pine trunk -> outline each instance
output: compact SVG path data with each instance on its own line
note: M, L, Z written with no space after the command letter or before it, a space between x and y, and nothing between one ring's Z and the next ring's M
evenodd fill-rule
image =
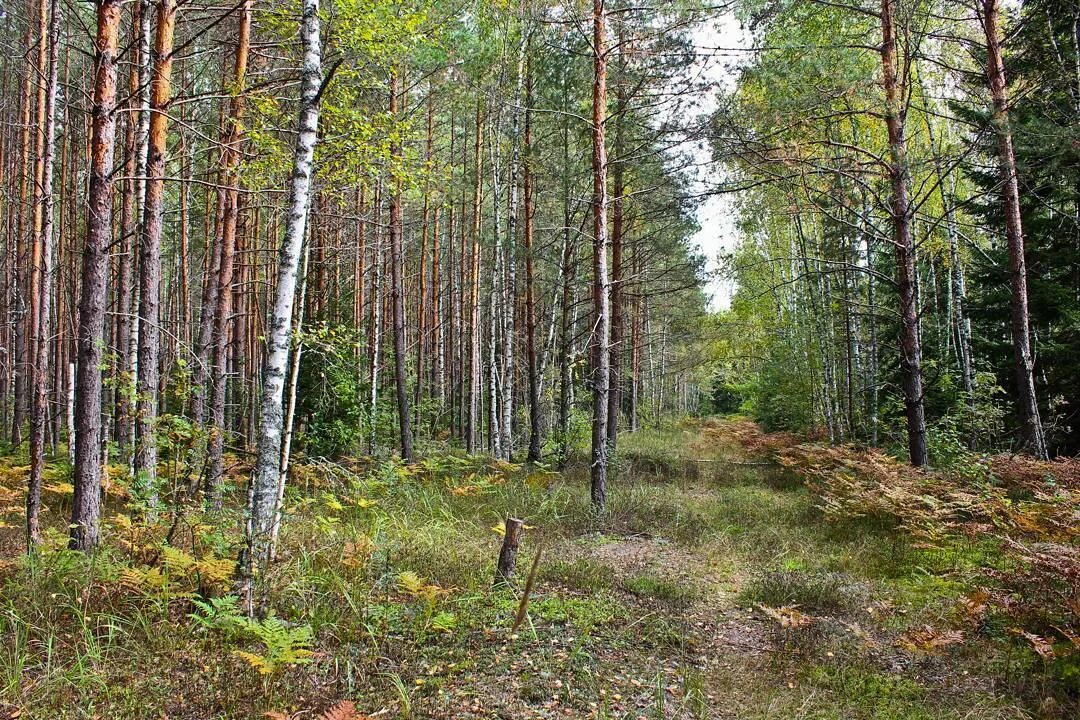
M997 136L999 169L1002 184L1001 189L1006 226L1011 296L1011 326L1019 407L1024 429L1024 442L1032 454L1041 459L1047 458L1048 453L1036 395L1028 302L1026 262L1016 163L1009 120L1009 109L1003 57L1001 47L998 0L982 0L982 17L987 47L987 64L986 71L993 104L992 125Z
M898 77L896 28L894 22L894 0L881 0L882 45L881 49L886 106L885 115L890 150L889 173L892 192L891 211L897 268L897 283L900 305L901 327L900 341L902 385L907 423L909 458L912 465L925 466L928 462L922 369L922 356L916 288L917 284L914 241L911 228L911 210L909 206L909 173L906 160L905 117L901 87Z
M609 346L610 324L609 284L607 260L608 246L607 211L608 207L607 180L608 167L604 127L607 102L607 59L605 17L605 0L593 0L593 39L594 69L592 103L592 155L593 189L592 207L593 223L593 320L592 345L593 375L593 406L591 476L591 497L594 508L601 512L606 505L608 458L608 401L610 377L610 350Z
M101 364L105 341L104 334L107 272L112 232L113 167L116 117L116 66L119 22L121 13L120 0L98 0L95 48L95 85L91 111L92 127L86 239L83 246L82 285L80 298L75 418L76 444L73 474L74 495L70 528L70 548L89 552L96 546L99 536L101 477Z

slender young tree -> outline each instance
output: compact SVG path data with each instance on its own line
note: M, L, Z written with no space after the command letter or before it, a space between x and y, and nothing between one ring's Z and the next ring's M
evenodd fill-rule
M469 283L470 296L469 309L469 341L470 345L469 382L465 435L467 452L473 455L477 449L481 371L481 344L479 314L480 276L480 244L482 193L482 103L478 99L476 113L474 154L475 180L473 202L472 242Z
M48 46L47 74L45 80L46 100L44 110L42 174L42 217L40 237L36 241L40 249L34 255L39 277L36 300L37 332L34 342L32 417L30 440L30 471L27 500L27 547L40 542L40 527L39 520L48 410L48 370L50 365L51 301L54 292L53 251L54 207L53 189L54 182L55 132L59 46L61 13L58 0L49 2L49 18L47 38Z
M247 0L242 7L239 18L231 90L225 127L222 135L221 170L224 200L219 242L220 250L216 295L218 307L213 319L211 416L212 424L209 446L209 467L206 478L207 489L215 504L220 502L220 486L224 471L225 406L226 402L229 322L233 312L233 281L239 207L239 165L242 123L244 111L244 86L247 70L251 30L252 0Z
M267 335L267 351L263 368L263 382L257 455L253 473L247 530L247 553L245 574L249 581L248 589L250 606L250 580L269 560L281 459L281 446L284 418L283 401L285 374L289 351L299 262L306 231L312 186L314 151L318 134L320 90L323 81L318 0L303 0L300 34L302 53L299 129L290 183L288 218L279 258L274 303Z
M525 258L525 341L529 402L529 439L527 461L535 463L541 460L541 414L536 339L536 301L535 294L534 229L535 199L534 195L532 125L533 81L531 65L526 65L526 105L524 123L523 189L524 201L523 242Z
M139 263L139 322L137 390L138 398L137 438L134 470L137 484L144 500L150 508L157 504L157 450L156 429L160 375L161 331L162 240L164 207L164 187L174 34L177 0L159 0L153 53L147 171Z
M391 268L394 357L394 372L402 459L408 464L414 463L413 443L406 378L407 372L406 367L407 359L405 333L404 293L402 272L403 262L402 233L402 198L400 173L403 160L401 143L396 132L390 148L393 175L390 179L391 194L389 236L391 247ZM391 74L389 111L392 119L396 121L398 117L399 76L396 70Z
M607 178L608 165L605 136L605 126L607 103L607 62L605 0L593 0L592 31L594 69L592 99L592 163L593 185L592 209L593 223L593 329L592 333L593 389L591 479L591 496L594 507L602 511L606 504L608 465L608 398L610 378L610 305L607 257L608 251L608 228L607 221L608 201Z

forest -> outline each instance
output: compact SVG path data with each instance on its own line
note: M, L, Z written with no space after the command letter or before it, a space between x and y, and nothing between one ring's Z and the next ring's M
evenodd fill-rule
M1080 102L1080 2L1072 0L367 0L0 0L0 720L74 718L338 720L433 718L1064 719L1080 714Z

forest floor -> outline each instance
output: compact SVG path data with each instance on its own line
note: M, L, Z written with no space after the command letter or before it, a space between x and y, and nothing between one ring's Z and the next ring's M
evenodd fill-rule
M1013 671L1010 657L990 637L935 641L933 632L963 601L969 559L963 551L921 550L892 529L863 521L827 521L807 489L776 465L743 449L720 423L696 422L622 438L608 512L601 520L590 514L585 468L557 473L440 455L411 472L387 463L362 472L323 463L306 466L289 500L281 556L269 580L269 603L280 625L243 626L229 601L194 602L224 575L212 563L230 541L202 517L162 525L174 528L173 544L187 551L163 555L159 540L140 534L117 502L109 513L105 548L91 563L63 550L58 528L37 560L21 558L21 460L0 460L0 589L0 718L318 718L330 708L386 718L861 718L900 719L1065 717L1065 711L1042 693L1040 681ZM527 520L515 589L490 587L501 536L495 530L508 514ZM525 576L538 549L542 553L525 623L510 633ZM68 487L54 479L46 497L59 529Z

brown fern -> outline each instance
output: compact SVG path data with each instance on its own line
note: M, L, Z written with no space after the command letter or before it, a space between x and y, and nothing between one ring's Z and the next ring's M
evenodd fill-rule
M367 716L363 715L357 710L355 705L352 701L346 700L342 700L331 707L319 716L319 720L367 720Z

